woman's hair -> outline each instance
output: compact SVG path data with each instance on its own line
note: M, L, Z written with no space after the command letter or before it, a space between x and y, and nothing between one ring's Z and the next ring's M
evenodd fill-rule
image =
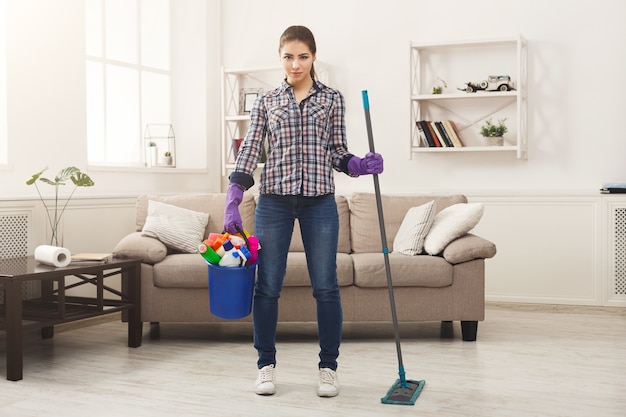
M306 44L313 55L317 54L316 53L316 44L313 33L305 26L289 26L283 33L280 38L279 47L279 53L285 43L294 41L298 41L302 42ZM316 75L314 65L311 66L310 74L312 79L316 79Z

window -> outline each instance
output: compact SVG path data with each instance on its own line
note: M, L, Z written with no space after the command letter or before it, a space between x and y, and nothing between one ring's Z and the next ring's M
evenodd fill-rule
M4 165L8 164L8 150L7 127L7 94L6 71L6 19L5 0L0 0L0 165Z
M92 165L128 166L144 166L146 161L143 137L143 130L147 124L171 124L170 97L170 0L86 0L86 98L87 120L88 161Z

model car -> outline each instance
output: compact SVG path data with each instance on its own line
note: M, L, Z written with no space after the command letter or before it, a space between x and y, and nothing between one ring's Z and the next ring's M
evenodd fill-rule
M468 82L464 88L459 88L459 90L469 93L475 92L479 90L490 91L504 91L515 90L515 86L509 75L490 75L487 80L483 80L478 82Z

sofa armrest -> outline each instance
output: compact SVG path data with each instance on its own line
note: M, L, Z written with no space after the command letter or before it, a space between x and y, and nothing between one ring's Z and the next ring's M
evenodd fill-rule
M113 250L113 255L117 257L128 258L140 258L143 263L154 264L164 259L167 255L167 248L162 242L157 239L145 236L142 236L142 232L134 232L122 238Z
M469 233L449 243L443 251L442 255L450 264L456 264L469 261L475 259L482 259L494 257L496 253L496 248L495 244L474 234Z

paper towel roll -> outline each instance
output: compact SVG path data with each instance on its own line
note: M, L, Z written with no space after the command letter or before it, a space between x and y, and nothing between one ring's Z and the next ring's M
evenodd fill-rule
M56 267L64 267L68 265L71 261L71 254L69 250L65 248L61 247L46 245L40 245L35 248L34 256L37 261L44 264Z

